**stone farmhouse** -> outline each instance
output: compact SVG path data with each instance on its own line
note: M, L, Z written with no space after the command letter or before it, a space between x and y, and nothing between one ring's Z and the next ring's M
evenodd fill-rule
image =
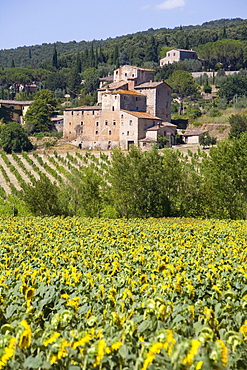
M65 109L64 114L64 122L63 135L65 139L82 148L108 149L119 146L124 150L129 149L130 145L139 145L144 147L153 142L157 142L158 135L164 136L173 144L176 130L176 126L170 123L171 87L164 82L154 82L154 71L133 66L125 65L114 71L113 82L107 83L98 89L98 104L95 106L85 106Z
M163 67L164 65L171 64L175 62L182 61L186 59L192 59L197 60L198 58L196 52L192 50L178 49L171 49L166 53L166 57L162 58L160 61L160 67Z

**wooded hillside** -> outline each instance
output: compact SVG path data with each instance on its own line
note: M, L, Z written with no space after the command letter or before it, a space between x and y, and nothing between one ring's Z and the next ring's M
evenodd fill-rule
M78 42L74 41L66 43L56 42L55 46L60 62L60 67L70 67L79 52L81 60L89 60L86 64L90 64L90 60L95 59L95 63L107 63L108 65L115 64L117 59L122 51L126 50L130 59L132 64L140 66L148 62L157 62L162 53L162 47L173 47L189 49L196 48L200 45L219 40L225 38L242 41L247 40L247 21L239 18L234 19L222 19L205 23L197 26L181 26L173 29L163 28L154 30L152 28L145 31L114 38L109 38L105 40L94 40L89 42L83 41ZM21 67L38 68L36 67L47 68L50 66L50 61L54 54L54 44L49 44L43 43L42 45L24 46L16 49L4 50L0 50L0 68ZM94 49L94 55L91 54Z

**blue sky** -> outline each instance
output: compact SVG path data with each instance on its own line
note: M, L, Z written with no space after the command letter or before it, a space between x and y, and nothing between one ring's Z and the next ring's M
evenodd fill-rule
M223 18L239 18L247 19L247 0L148 0L58 0L0 0L0 22L1 26L0 49L9 49L24 45L28 46L45 43L53 43L57 41L67 42L74 40L79 41L83 40L90 41L94 39L104 39L154 28L154 29L163 27L172 28L182 25L196 25L208 21Z

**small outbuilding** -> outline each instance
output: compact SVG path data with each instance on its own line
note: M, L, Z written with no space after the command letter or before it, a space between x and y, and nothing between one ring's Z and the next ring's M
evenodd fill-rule
M199 140L202 135L208 131L206 130L186 130L182 135L183 138L185 143L188 144L199 144Z

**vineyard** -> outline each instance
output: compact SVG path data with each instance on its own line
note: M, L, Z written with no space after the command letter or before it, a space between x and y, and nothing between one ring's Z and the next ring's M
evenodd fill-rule
M2 151L0 154L0 200L2 207L9 203L18 202L21 190L24 188L25 184L35 185L35 182L40 179L41 176L45 176L50 180L58 185L66 184L68 187L73 185L74 178L76 177L80 178L83 172L83 168L92 167L99 175L104 173L104 169L109 161L108 156L102 153L97 156L89 152L84 155L78 152L71 153L59 154L55 151L51 154L38 154L37 152L29 153L23 152L20 154L13 153L9 155Z
M246 369L247 357L247 323L246 319L247 297L247 246L246 242L247 226L245 221L205 221L185 219L110 220L83 218L27 217L23 218L0 218L0 261L1 265L0 286L0 317L1 325L0 348L0 369L67 369L71 370L90 369L133 369L137 370L172 369L242 369ZM37 166L38 158L31 158ZM19 156L23 163L26 158ZM61 177L66 175L60 171Z

